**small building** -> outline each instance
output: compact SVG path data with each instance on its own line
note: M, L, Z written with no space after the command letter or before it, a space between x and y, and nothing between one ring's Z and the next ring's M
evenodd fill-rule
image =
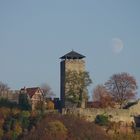
M38 103L39 102L43 101L43 92L40 88L40 87L25 88L25 87L20 90L21 95L22 93L27 94L31 104L32 110L35 110L36 106Z

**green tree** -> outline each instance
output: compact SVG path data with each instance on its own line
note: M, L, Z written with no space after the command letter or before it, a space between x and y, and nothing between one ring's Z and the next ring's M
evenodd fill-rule
M72 102L72 103L76 103L81 104L81 103L83 99L87 99L88 97L87 88L92 82L92 80L91 80L88 72L83 72L71 71L67 71L66 74L65 84L66 88L65 92L66 98L66 100Z
M31 105L29 101L28 96L26 93L20 93L19 96L19 105L22 110L31 110Z

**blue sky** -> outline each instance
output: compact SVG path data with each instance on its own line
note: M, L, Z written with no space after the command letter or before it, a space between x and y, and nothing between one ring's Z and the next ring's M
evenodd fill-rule
M1 0L0 3L0 81L7 83L12 89L19 89L23 87L37 86L43 83L48 83L56 95L59 96L60 90L60 74L60 60L59 58L73 49L78 52L86 56L86 68L90 73L93 83L89 88L89 94L91 94L93 89L97 84L101 84L108 80L110 76L115 73L126 72L133 75L136 79L140 88L140 64L139 60L140 46L140 1L138 0L96 0L26 0L22 1L16 0Z

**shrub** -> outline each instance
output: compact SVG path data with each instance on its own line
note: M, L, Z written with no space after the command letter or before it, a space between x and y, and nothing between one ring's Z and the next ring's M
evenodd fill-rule
M21 110L17 108L12 108L11 111L12 115L14 116L18 114L20 114Z
M28 111L22 111L21 113L22 117L26 118L30 117L30 112Z
M4 119L8 117L11 113L11 112L10 108L4 107L0 107L0 108L1 117L2 115Z
M16 135L18 136L22 134L22 128L20 123L18 122L16 122L13 129Z
M54 140L54 139L57 140L65 140L67 136L67 130L63 123L58 120L54 120L56 121L48 122L48 124L45 130L46 130L46 134L47 132L49 136L44 137L44 139L45 140L45 138L49 137L52 138L52 140Z
M47 101L47 109L50 110L54 110L54 103L51 101Z
M95 121L95 123L99 125L104 126L108 125L109 121L108 116L107 116L103 114L101 115L97 115Z

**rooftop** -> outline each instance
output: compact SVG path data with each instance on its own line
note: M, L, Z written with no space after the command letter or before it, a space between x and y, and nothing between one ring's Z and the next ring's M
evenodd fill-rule
M42 92L40 88L38 87L33 87L31 88L23 88L20 90L25 90L28 95L32 98L32 97L35 93L40 91L41 92Z
M85 58L85 56L78 53L74 51L72 51L68 53L61 57L59 58L62 59L80 59Z

